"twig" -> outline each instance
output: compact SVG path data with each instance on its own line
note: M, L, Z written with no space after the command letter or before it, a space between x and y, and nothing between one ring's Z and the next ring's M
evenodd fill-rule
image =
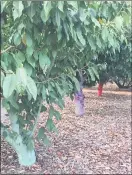
M1 50L1 54L2 54L10 50L10 49L15 47L16 46L11 46L6 49L2 51Z
M10 72L7 72L1 67L0 66L1 71L6 74L14 74Z

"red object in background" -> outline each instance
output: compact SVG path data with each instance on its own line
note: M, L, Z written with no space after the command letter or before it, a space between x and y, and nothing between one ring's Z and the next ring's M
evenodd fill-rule
M103 85L102 83L99 83L98 90L98 96L101 96L102 95Z

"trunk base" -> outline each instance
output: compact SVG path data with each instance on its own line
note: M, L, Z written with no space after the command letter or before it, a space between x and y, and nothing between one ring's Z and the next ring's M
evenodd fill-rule
M18 156L19 164L25 166L32 166L36 161L36 156L35 151L33 146L30 150L29 150L26 144L23 144L22 139L18 140L16 140L16 142L17 143L13 144L13 146ZM33 140L32 143L33 145Z
M9 130L3 126L1 129L2 136L5 130L6 133L8 135L4 137L7 142L11 145L16 152L18 157L19 163L21 165L25 166L29 166L33 165L36 161L36 157L34 147L34 143L33 138L30 138L29 135L25 135L26 137L25 136L25 141L24 143L23 138L19 133L19 129L18 124L16 124L13 120L12 124L13 130L12 128L13 133L12 131L13 134L18 134L14 136L16 137L12 137L13 135L11 137L10 133L11 134Z
M98 96L102 96L103 86L104 85L100 83L98 87Z
M29 152L26 148L25 151L23 148L23 152L18 153L19 164L25 166L31 166L36 162L36 158L35 151L34 150L30 151Z
M84 96L82 91L81 89L79 93L78 91L75 95L75 113L77 117L83 117L83 116L85 112L84 111Z

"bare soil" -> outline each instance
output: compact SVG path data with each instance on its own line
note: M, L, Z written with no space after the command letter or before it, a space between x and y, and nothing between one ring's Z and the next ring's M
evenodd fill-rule
M62 116L62 120L56 122L59 133L58 135L50 133L49 135L52 141L52 143L50 147L43 146L41 143L35 142L36 151L37 155L37 160L36 164L30 167L23 167L18 164L17 156L13 149L2 139L1 144L1 174L124 174L131 175L131 123L132 125L131 116L131 92L109 91L104 91L102 96L100 97L97 96L97 90L92 89L84 89L85 99L85 117L76 117L74 111L74 103L68 98L65 99L66 105L65 109L61 112ZM47 114L41 114L42 116L40 121L38 127L45 125Z

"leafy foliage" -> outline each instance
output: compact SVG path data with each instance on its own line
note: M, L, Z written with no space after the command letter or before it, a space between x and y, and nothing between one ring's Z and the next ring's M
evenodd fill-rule
M32 141L39 117L41 112L48 110L43 104L43 101L50 106L48 119L47 119L45 128L40 128L38 135L38 139L43 141L44 143L49 144L49 141L47 136L45 130L50 131L57 132L57 128L56 128L52 118L54 116L57 120L61 119L60 113L53 108L53 104L57 104L62 110L64 107L64 96L70 96L72 100L74 93L79 90L80 86L77 74L78 71L84 69L86 75L89 79L89 81L95 81L96 78L99 78L99 70L102 65L98 65L93 62L93 57L102 52L107 48L112 50L114 52L119 48L120 36L123 42L125 39L125 33L123 29L124 21L129 13L128 7L127 3L113 2L105 2L67 1L2 1L1 3L2 28L2 59L1 69L2 75L1 88L3 97L3 105L8 111L12 125L12 130L17 129L13 134L17 133L16 138L20 138L20 143L24 143L23 147L27 146L28 150L33 150L34 148ZM7 141L17 150L19 145L10 143L10 131L3 135ZM26 162L27 165L32 164L31 159L29 164ZM26 156L26 151L24 151L24 155ZM16 118L14 122L13 116ZM123 17L122 13L126 14Z
M107 82L110 78L113 81L117 84L119 88L128 88L132 85L131 82L132 82L131 77L131 65L132 61L131 56L131 36L127 34L129 34L130 33L129 28L127 28L126 33L126 41L122 42L121 40L120 43L120 48L115 50L115 52L111 52L113 51L111 50L106 49L106 51L98 54L98 56L94 61L95 64L101 64L106 63L106 67L105 68L100 70L99 77L99 81L103 83Z

